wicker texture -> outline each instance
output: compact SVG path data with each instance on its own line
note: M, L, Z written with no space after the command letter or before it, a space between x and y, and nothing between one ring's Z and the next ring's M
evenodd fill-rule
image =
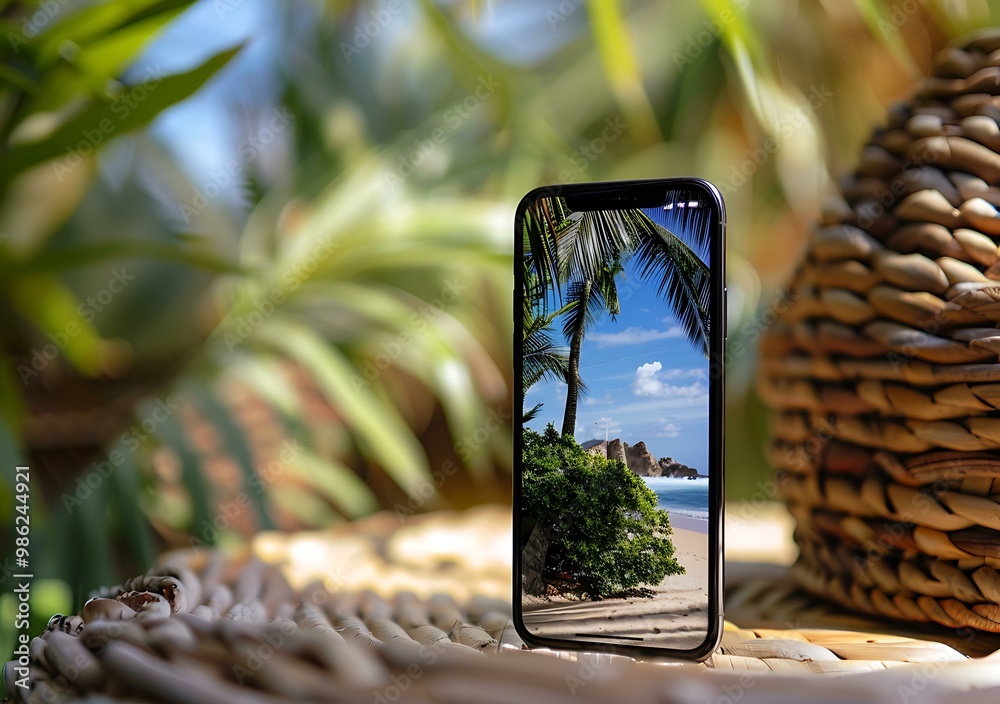
M1000 632L1000 329L1000 126L1000 30L991 30L940 52L933 61L933 75L925 79L909 102L892 108L887 126L877 130L862 151L860 166L840 184L843 199L826 207L790 289L790 300L761 344L760 390L773 411L770 455L784 496L797 523L796 540L802 552L794 571L806 589L854 609L891 618Z
M31 643L31 692L16 691L17 701L47 702L284 703L295 701L338 702L416 702L496 704L511 702L739 702L749 704L817 698L834 702L931 702L994 702L1000 687L996 657L970 661L965 654L986 655L997 645L997 637L984 634L940 644L916 634L885 633L873 622L833 615L790 585L785 568L746 564L730 566L726 604L743 628L728 624L720 650L704 665L639 662L618 656L547 651L526 652L509 625L509 602L476 594L463 599L444 592L427 592L426 568L402 566L417 557L385 550L422 534L472 534L490 524L492 534L509 537L509 509L479 509L461 514L441 513L412 518L402 528L394 516L385 514L330 533L268 537L267 551L286 562L281 569L253 557L231 560L212 550L168 555L150 573L104 591L77 616L52 618L49 630ZM471 544L449 555L455 585L472 585L503 567L484 563ZM362 559L344 565L306 564L325 542L326 554L365 553ZM342 589L339 574L367 571L377 590ZM310 571L329 576L294 587L285 574ZM385 586L408 569L417 593ZM378 546L375 552L358 551L359 544ZM441 547L426 545L426 552L441 552Z

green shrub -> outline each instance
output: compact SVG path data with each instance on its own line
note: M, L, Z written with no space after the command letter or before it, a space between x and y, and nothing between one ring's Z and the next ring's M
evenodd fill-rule
M657 509L657 496L644 482L621 462L588 453L572 437L561 437L550 423L543 434L525 429L523 439L523 467L522 536L526 543L533 531L542 536L546 548L541 582L562 592L598 599L627 594L651 594L649 587L659 585L666 575L684 574L684 568L676 561L667 511Z

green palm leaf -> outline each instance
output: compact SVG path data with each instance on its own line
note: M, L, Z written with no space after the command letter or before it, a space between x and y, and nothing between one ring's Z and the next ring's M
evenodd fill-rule
M623 273L621 263L616 260L606 268L596 271L594 275L586 280L590 285L586 286L584 281L572 281L567 288L567 305L563 320L562 332L567 341L571 340L575 330L580 329L585 332L589 327L597 323L606 312L613 321L620 312L620 303L617 290L616 277Z
M689 342L708 356L710 332L709 302L711 290L711 282L709 268L687 244L671 231L657 224L643 214L649 225L639 238L640 243L634 255L639 265L639 274L642 278L651 280L681 326ZM704 225L694 224L684 230L698 240L707 241L709 228Z
M633 244L635 227L633 211L617 210L575 212L569 218L568 225L555 233L559 271L562 280L583 280L591 277L621 257Z

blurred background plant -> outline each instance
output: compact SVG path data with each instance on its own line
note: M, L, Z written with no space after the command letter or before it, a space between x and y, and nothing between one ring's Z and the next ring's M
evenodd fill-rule
M730 320L728 438L730 498L767 498L763 410L752 390L754 346L834 175L849 167L867 134L947 39L988 23L997 3L983 0L821 0L676 2L589 0L290 1L240 0L0 1L0 489L3 545L12 545L13 467L23 460L33 468L33 554L38 615L74 609L90 589L144 569L158 551L192 545L238 546L256 530L317 528L386 508L399 514L509 499L512 377L512 212L519 196L542 183L698 174L719 184L728 200ZM8 651L13 605L8 561L0 605L1 650Z

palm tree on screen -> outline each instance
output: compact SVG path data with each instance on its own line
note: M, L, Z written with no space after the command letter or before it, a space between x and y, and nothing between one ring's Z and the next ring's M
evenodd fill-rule
M593 325L606 312L613 320L621 310L617 289L616 278L623 270L619 261L613 260L606 266L594 272L590 278L569 283L567 297L573 308L563 316L563 333L570 345L566 377L567 389L567 398L562 429L562 436L573 436L575 432L578 400L585 388L579 373L580 359L583 339L589 326Z
M565 382L567 378L569 360L567 351L559 346L550 333L555 319L575 307L574 303L568 302L555 311L545 312L541 303L545 293L538 283L527 261L524 266L525 296L522 314L522 400L533 385L544 379L556 379ZM536 417L543 405L539 403L523 413L522 422L526 423Z
M710 326L709 314L710 276L708 267L694 250L707 247L710 234L708 209L675 206L663 211L663 224L656 222L641 209L570 211L563 198L553 197L536 200L525 213L524 246L536 282L549 293L542 298L542 305L555 305L574 300L579 304L566 315L563 328L570 345L567 402L562 431L564 435L574 435L581 380L579 373L580 348L590 321L596 320L604 308L614 317L618 311L617 290L613 280L621 273L625 261L633 260L641 280L655 287L660 297L678 321L688 341L708 357ZM684 194L678 193L676 199L668 196L666 203L684 202Z

